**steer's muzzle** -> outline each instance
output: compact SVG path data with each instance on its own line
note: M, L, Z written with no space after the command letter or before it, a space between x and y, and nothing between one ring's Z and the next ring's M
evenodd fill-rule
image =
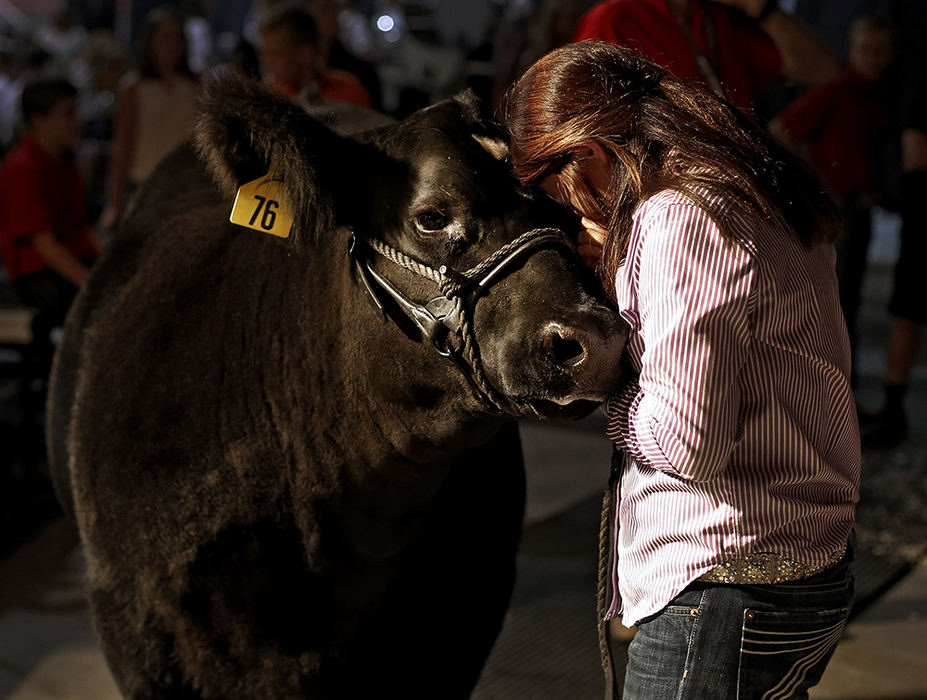
M546 360L572 380L562 394L550 394L549 400L560 405L565 405L578 401L603 402L614 390L621 378L621 366L620 359L627 337L626 329L603 328L597 323L582 325L570 324L552 321L541 328L541 346Z

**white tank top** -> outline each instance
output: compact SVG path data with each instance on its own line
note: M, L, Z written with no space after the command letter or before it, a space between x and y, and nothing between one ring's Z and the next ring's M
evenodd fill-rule
M136 183L144 180L161 160L165 156L186 138L188 126L194 115L194 100L197 88L194 82L186 78L176 80L168 86L164 81L151 78L141 78L136 86L137 118L133 156L127 179Z

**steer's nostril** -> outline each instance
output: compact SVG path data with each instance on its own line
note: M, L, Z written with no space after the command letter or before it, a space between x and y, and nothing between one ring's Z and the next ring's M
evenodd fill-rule
M555 332L548 335L549 351L550 356L555 365L561 366L573 366L582 361L585 355L585 349L581 343L577 341L563 336Z

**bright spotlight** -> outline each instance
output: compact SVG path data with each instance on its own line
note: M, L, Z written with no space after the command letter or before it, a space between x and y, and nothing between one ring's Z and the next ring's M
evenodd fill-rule
M379 30L385 33L390 31L394 29L395 23L392 17L386 14L379 17L376 21L376 25Z

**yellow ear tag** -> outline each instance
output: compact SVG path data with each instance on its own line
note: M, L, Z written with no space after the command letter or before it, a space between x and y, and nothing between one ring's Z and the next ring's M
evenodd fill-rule
M238 190L229 219L232 223L282 238L289 238L293 220L292 210L282 180L268 174L260 178L243 184Z

